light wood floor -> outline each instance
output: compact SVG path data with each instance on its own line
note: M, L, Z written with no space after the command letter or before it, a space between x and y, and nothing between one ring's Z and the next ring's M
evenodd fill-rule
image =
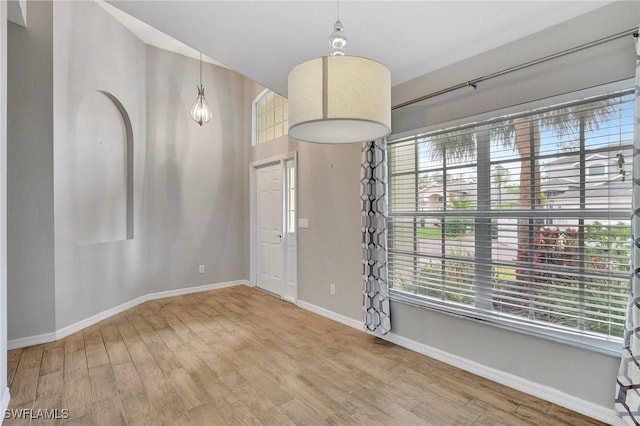
M555 424L594 425L600 423L560 407L452 367L303 310L258 290L242 286L147 302L57 342L10 351L8 376L12 398L10 408L69 409L70 419L51 424L80 425L238 425L242 424L305 425L336 424L431 425L492 425ZM28 420L9 419L3 425L29 424ZM30 424L49 424L41 419Z

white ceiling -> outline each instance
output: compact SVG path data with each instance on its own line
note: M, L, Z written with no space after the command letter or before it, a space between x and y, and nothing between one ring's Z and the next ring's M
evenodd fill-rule
M603 6L613 1L344 1L340 3L340 17L348 39L347 54L366 57L383 63L391 70L393 86L526 36ZM109 3L234 70L286 96L288 72L297 64L309 59L330 54L328 38L337 14L335 1L143 1L109 0Z

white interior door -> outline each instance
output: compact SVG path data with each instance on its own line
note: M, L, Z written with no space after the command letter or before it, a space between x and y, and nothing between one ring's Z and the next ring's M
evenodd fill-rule
M256 286L282 297L284 291L283 270L284 263L283 258L284 254L283 237L283 219L284 215L283 208L282 167L280 163L274 165L262 167L256 170L257 216L257 281Z

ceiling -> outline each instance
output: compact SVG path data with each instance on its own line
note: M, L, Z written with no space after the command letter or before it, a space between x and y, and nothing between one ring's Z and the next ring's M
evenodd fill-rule
M608 4L613 1L354 1L340 1L340 17L348 39L347 54L366 57L383 63L391 70L393 86L537 32ZM144 1L108 0L112 5L253 80L286 96L288 71L296 65L311 58L327 55L330 51L328 39L337 15L336 1Z

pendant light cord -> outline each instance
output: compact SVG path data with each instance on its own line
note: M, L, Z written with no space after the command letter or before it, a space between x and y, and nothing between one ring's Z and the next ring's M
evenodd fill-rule
M337 19L340 20L340 0L337 0Z
M200 86L202 86L202 55L200 51Z

